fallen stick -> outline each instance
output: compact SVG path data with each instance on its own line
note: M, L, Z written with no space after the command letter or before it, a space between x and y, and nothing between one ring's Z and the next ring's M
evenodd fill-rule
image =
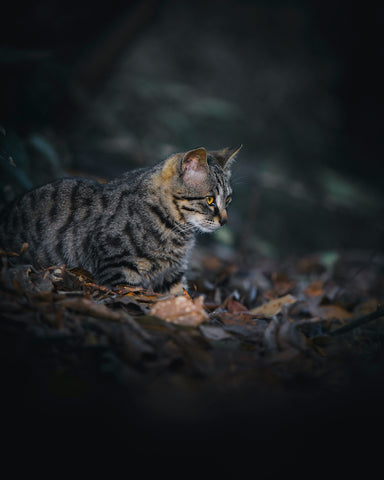
M380 305L378 305L377 310L369 314L362 316L351 321L345 325L329 333L332 336L343 334L351 330L383 316L384 316L384 308Z

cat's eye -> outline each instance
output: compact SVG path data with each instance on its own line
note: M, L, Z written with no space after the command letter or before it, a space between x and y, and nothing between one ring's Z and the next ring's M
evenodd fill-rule
M231 196L227 196L226 199L226 205L228 205L229 204L231 200Z
M215 198L212 196L207 196L206 199L208 205L213 205L214 203Z

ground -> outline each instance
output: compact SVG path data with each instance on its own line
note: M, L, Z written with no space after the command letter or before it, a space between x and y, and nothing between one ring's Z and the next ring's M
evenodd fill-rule
M261 257L244 260L226 251L213 256L200 248L192 261L188 291L181 296L162 295L126 286L114 291L93 283L86 271L67 271L63 265L38 270L29 266L12 266L15 254L2 251L1 294L1 363L3 371L2 389L7 411L23 424L71 424L76 419L99 429L106 425L116 433L126 425L140 439L151 439L148 448L164 449L161 438L165 437L175 451L186 452L177 441L179 433L188 431L187 450L203 430L217 439L228 430L246 436L257 431L267 440L276 435L281 439L298 429L307 433L320 425L326 430L338 423L359 426L359 416L374 415L382 398L384 314L380 303L384 286L383 258L356 251L340 255L333 254L296 257L277 262Z

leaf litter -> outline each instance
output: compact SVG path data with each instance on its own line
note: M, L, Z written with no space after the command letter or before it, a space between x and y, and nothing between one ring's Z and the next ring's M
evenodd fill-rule
M287 260L280 265L270 259L248 259L244 261L235 255L225 258L202 253L201 268L191 274L190 292L179 296L163 295L136 287L124 286L114 290L95 284L88 273L77 269L69 270L63 265L39 268L28 265L14 265L13 260L18 254L1 251L0 304L1 362L10 361L17 351L19 364L38 370L47 382L55 378L57 382L76 378L87 384L93 381L98 384L108 378L121 387L151 396L167 387L195 395L214 390L224 392L254 385L265 388L271 385L283 391L305 380L322 388L342 388L349 378L351 361L366 366L381 355L384 336L384 259L377 257L374 263L360 252L339 257L335 265L322 265L320 256ZM357 265L360 274L353 277ZM44 369L41 364L41 357L45 358Z

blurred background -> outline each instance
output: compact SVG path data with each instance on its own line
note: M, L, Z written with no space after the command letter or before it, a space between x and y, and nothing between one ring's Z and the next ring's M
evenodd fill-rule
M274 257L320 252L338 252L351 249L371 250L373 255L384 250L383 133L383 45L384 7L377 2L372 5L337 1L237 0L189 1L161 0L90 2L40 0L35 2L10 2L3 9L0 36L0 181L2 202L27 189L65 175L84 175L108 179L132 168L156 163L175 151L184 151L200 146L213 149L244 144L233 170L234 198L230 211L230 223L214 235L201 237L201 245L215 243L217 249Z

